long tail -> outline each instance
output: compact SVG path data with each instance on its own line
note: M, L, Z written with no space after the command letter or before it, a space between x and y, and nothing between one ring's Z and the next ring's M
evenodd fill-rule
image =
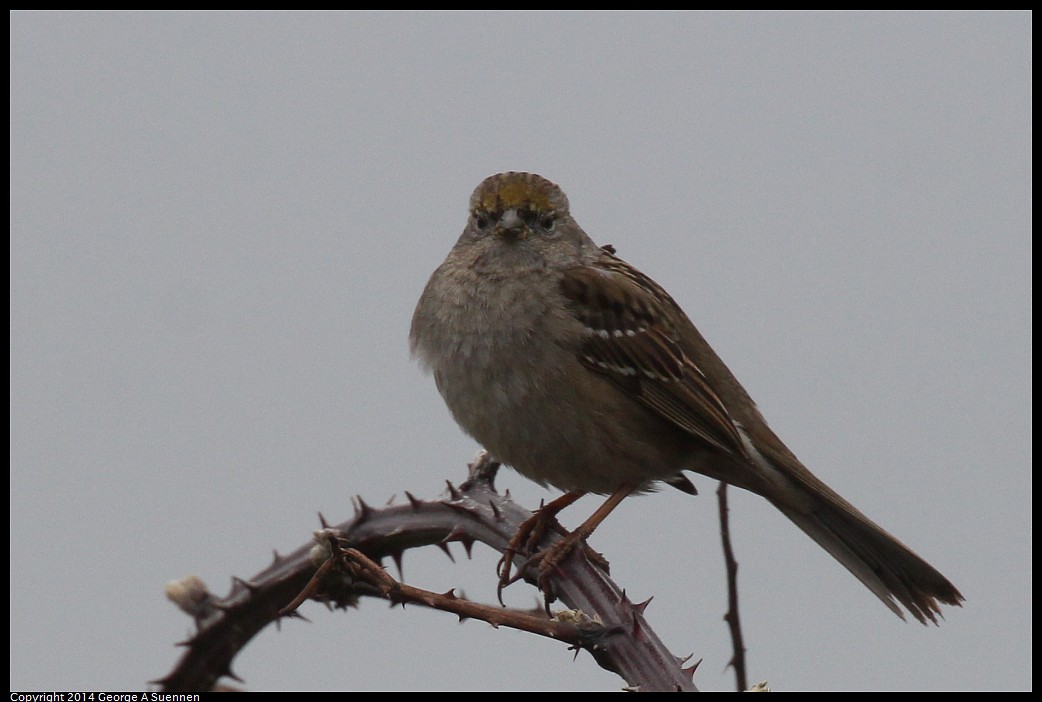
M816 507L809 512L772 500L776 507L843 565L897 615L904 619L899 602L921 623L937 623L941 603L958 606L965 599L950 581L910 549L843 500L816 500Z

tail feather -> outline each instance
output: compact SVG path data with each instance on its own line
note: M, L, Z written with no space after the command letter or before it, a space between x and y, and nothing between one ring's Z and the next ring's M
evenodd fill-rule
M846 510L829 501L822 501L810 512L771 500L776 507L853 574L889 608L903 619L901 604L921 623L931 622L937 625L937 616L941 615L940 604L960 605L964 598L951 582L917 554L862 514L851 508Z

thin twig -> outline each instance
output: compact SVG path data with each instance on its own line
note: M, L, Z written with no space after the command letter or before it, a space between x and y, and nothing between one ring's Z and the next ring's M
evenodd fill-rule
M392 603L411 603L456 614L461 620L470 618L484 620L496 628L504 626L545 636L567 642L577 649L588 643L599 632L603 635L604 627L591 618L580 622L572 622L546 616L542 612L532 613L479 603L457 596L452 589L442 594L408 585L395 579L381 566L357 549L347 548L342 552L343 562L356 578L367 581Z
M730 630L734 651L730 664L735 669L737 690L741 692L748 689L746 675L745 652L738 607L737 577L738 565L736 561L730 539L727 497L727 482L721 482L717 490L721 527L721 535L726 567L728 590L728 610L724 616Z

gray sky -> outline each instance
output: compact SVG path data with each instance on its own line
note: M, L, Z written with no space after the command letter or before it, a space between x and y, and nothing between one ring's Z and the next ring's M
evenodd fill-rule
M734 494L732 509L750 675L780 689L1029 689L1031 685L1031 14L1022 13L895 14L477 13L14 13L11 20L11 689L139 689L172 667L191 622L163 598L164 582L195 572L219 593L266 566L272 548L288 551L308 541L320 510L333 521L349 518L353 494L379 504L394 494L438 495L446 479L461 480L477 446L456 428L433 385L408 358L406 336L415 299L464 226L469 193L482 178L503 170L535 170L562 185L583 228L668 288L743 382L777 432L814 472L947 574L968 599L937 628L901 623L839 565L758 497ZM368 602L348 615L306 604L311 622L263 631L234 664L250 689L618 689L623 681L563 645L443 614ZM655 596L646 616L675 653L704 658L697 679L703 689L731 689L723 575L712 481L695 476L701 497L668 491L627 501L592 538L634 600ZM414 585L492 600L495 556L481 548L454 566L439 552L406 554L405 577ZM555 495L507 470L498 482L529 507ZM589 497L562 515L574 527L594 509ZM509 603L530 607L535 592L515 585Z

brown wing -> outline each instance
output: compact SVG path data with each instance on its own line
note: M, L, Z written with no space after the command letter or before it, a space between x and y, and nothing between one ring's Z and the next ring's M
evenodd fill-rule
M726 452L745 455L739 434L725 406L702 372L683 351L679 343L676 322L683 314L669 295L649 278L606 251L597 264L570 269L561 282L561 292L571 303L571 311L587 330L587 337L578 352L580 361L588 368L609 378L628 394L683 430Z

